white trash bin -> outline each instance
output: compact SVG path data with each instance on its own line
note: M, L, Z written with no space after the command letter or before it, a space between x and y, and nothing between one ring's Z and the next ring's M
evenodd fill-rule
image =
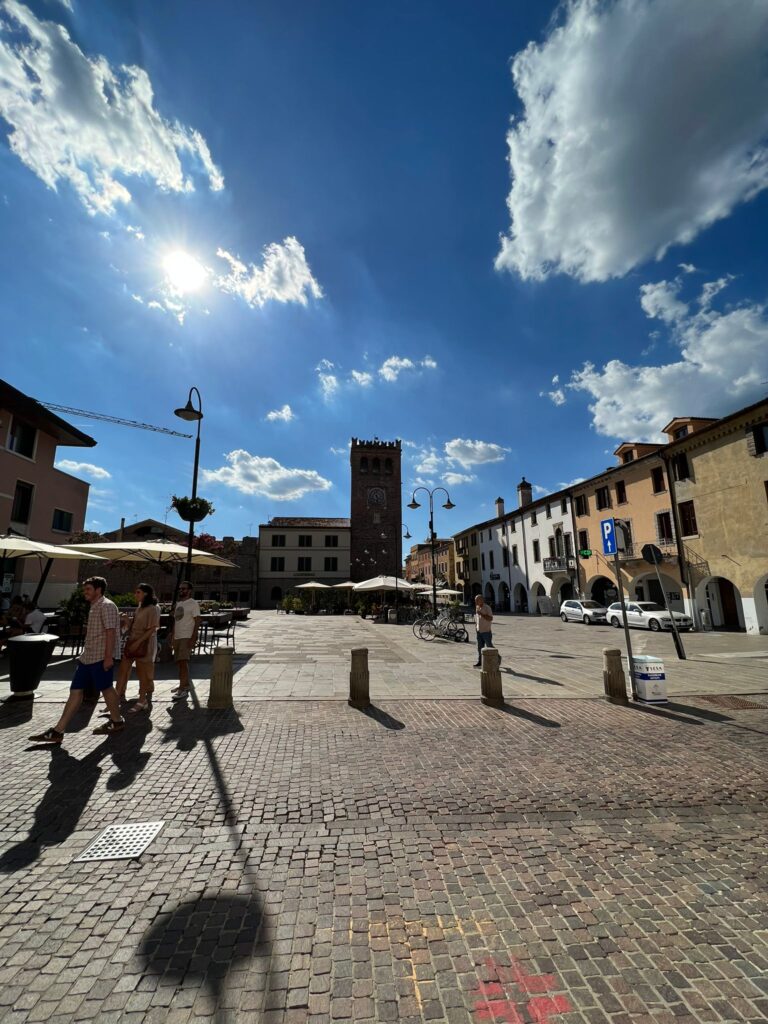
M637 655L632 658L638 700L644 703L653 704L668 703L667 686L663 660L649 655Z

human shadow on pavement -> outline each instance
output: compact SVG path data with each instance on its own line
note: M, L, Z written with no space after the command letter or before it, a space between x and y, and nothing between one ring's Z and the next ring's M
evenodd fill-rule
M558 681L549 678L526 674L515 670L509 667L503 667L499 670L506 674L519 678L526 679L544 684L562 687L564 684Z
M27 867L36 861L44 847L60 844L72 834L92 795L101 774L100 762L107 754L109 741L105 740L82 759L77 759L61 746L50 747L51 758L48 775L49 785L35 811L33 822L26 838L4 852L0 858L0 872L11 873Z
M542 727L551 728L562 728L559 722L546 718L535 713L521 708L515 705L509 704L506 701L499 705L492 705L496 709L512 716L527 720Z
M173 910L157 918L145 933L138 948L138 955L144 962L146 975L160 976L181 988L186 979L201 981L208 990L214 1006L213 1022L235 1018L219 1005L231 970L242 970L245 961L263 960L267 976L272 943L269 924L259 895L255 891L246 896L221 891L212 896L203 894L184 900ZM268 975L263 982L265 995L268 988Z
M670 701L665 707L673 711L676 711L712 722L729 722L733 720L732 716L722 714L709 709L705 709L680 703L676 701Z
M377 706L371 704L366 707L360 707L353 709L362 713L389 730L400 730L405 729L405 724Z
M146 767L152 755L149 751L141 750L153 727L151 719L145 716L141 721L132 721L124 731L111 738L109 753L117 771L110 775L106 784L107 790L116 791L128 788Z
M657 705L646 705L631 700L627 705L630 709L657 717L665 718L674 721L694 726L703 726L703 722L685 715L675 713L667 710Z
M32 718L34 701L31 699L10 699L3 701L0 705L0 729L11 728L29 722Z
M239 716L234 708L225 710L209 710L185 701L177 701L166 709L168 726L163 725L158 718L158 724L163 734L163 743L175 742L178 750L191 751L201 741L206 741L216 737L242 732L244 728Z

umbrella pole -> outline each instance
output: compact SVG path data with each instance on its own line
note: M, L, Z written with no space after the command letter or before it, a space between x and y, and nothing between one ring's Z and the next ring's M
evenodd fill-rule
M41 576L31 600L36 605L38 601L49 574L53 563L53 559L49 558L45 567L42 572Z

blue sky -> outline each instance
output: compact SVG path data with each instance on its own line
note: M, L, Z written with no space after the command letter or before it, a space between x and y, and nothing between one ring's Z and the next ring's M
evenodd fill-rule
M728 0L580 0L564 7L532 0L394 3L167 0L0 0L0 295L3 378L40 399L168 426L193 383L203 392L202 492L218 509L206 527L220 535L248 533L272 515L348 515L348 437L403 438L405 487L448 483L456 509L437 520L442 533L491 516L497 494L511 504L523 473L543 492L606 467L619 440L653 438L674 414L720 415L760 398L768 388L765 237L768 220L768 2L746 0L737 21ZM125 518L165 517L171 495L190 492L192 442L81 420L99 446L62 452L93 485L88 526L106 531ZM414 538L425 534L424 516L406 512Z

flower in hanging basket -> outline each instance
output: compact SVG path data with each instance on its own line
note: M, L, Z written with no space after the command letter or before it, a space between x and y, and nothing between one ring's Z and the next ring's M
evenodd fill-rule
M183 521L193 523L199 522L208 516L214 513L215 509L211 502L206 499L199 497L193 499L186 497L180 497L173 495L171 505Z

